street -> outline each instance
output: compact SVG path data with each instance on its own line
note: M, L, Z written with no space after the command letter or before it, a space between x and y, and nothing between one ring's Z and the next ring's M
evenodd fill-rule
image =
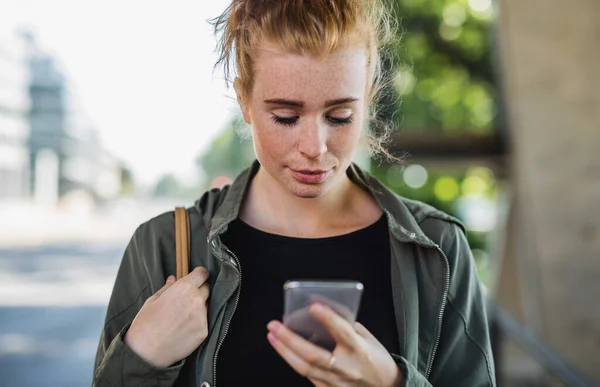
M105 310L125 244L114 242L110 245L96 244L78 244L0 249L0 387L75 387L90 386L94 358L104 317Z

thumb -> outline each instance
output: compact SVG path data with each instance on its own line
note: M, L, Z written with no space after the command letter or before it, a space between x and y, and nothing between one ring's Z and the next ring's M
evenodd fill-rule
M154 294L154 298L157 298L161 296L171 285L175 283L176 278L172 275L167 278L165 285Z

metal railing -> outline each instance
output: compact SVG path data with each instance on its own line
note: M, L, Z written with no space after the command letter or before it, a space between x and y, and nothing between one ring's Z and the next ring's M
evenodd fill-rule
M492 347L496 363L497 386L501 387L505 386L501 377L499 362L501 362L500 346L502 340L506 337L513 341L544 368L567 386L572 387L598 387L595 383L578 371L563 358L545 345L539 338L530 331L515 320L511 314L499 305L492 303L492 307L490 312L491 324Z

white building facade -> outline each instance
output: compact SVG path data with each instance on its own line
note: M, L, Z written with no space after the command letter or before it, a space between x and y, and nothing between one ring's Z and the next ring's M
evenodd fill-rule
M30 171L28 141L30 132L28 119L29 103L29 75L27 63L27 47L24 41L16 35L0 35L0 200L20 199L29 196L30 190Z
M74 193L88 195L91 200L108 200L118 195L121 187L121 162L103 148L96 128L89 119L78 98L72 91L72 85L59 61L40 47L31 33L23 31L7 36L0 35L0 201L12 199L31 199L42 204L54 206L62 199Z

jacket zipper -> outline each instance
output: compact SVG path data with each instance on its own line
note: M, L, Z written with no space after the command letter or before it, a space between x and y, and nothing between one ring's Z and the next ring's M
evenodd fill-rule
M428 365L426 373L426 378L429 379L433 364L434 359L440 342L442 325L443 317L447 301L448 292L449 292L450 273L449 262L447 257L438 244L435 246L444 259L445 271L445 277L444 290L443 294L442 303L438 317L437 334L435 344L432 353L428 362Z
M227 248L225 248L228 254L230 254L235 260L236 267L239 274L239 280L238 288L236 291L236 297L231 316L229 318L225 326L223 335L220 340L216 349L214 357L213 370L213 387L216 387L217 365L217 360L218 354L227 334L228 330L234 314L238 305L241 291L242 276L240 262L236 255Z
M447 301L448 291L449 293L450 271L448 258L439 246L436 243L435 246L444 259L445 277L444 288L441 308L438 316L437 333L434 347L429 359L426 374L426 378L429 379L432 369L434 359L440 342L443 317ZM234 258L240 280L238 287L232 313L225 326L224 332L219 342L215 352L213 367L213 387L216 387L217 359L218 354L227 334L231 322L238 305L241 291L242 275L240 261L232 251L225 247L226 251ZM214 234L218 234L218 231Z

